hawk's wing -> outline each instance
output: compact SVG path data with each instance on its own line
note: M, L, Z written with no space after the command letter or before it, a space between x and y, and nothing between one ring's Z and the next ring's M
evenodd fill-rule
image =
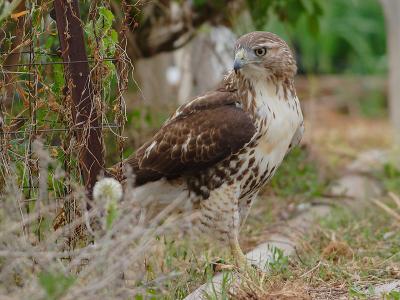
M241 107L236 100L234 93L225 91L215 91L197 98L181 107L177 111L161 128L154 137L141 147L134 156L125 162L131 165L136 176L136 181L138 185L164 177L176 177L182 174L188 174L208 167L220 161L238 151L251 140L255 132L255 127L251 118Z
M303 121L297 129L293 137L292 138L291 142L287 151L286 153L287 155L289 151L295 147L298 146L304 134L304 130L305 130L304 126L304 122Z

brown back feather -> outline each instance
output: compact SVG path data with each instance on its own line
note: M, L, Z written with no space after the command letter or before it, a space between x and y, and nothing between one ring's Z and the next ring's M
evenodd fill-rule
M193 174L210 166L224 159L237 152L250 141L255 132L254 124L249 114L242 110L236 100L235 93L224 91L214 91L196 99L178 109L177 114L165 123L152 139L142 146L133 157L127 159L126 163L131 165L136 176L136 184L139 185L165 177L174 178L184 175Z

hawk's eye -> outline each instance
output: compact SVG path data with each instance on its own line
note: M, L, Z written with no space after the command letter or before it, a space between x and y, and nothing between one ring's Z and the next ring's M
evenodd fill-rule
M268 50L264 47L260 48L258 48L254 50L255 54L260 57L265 55L267 51Z

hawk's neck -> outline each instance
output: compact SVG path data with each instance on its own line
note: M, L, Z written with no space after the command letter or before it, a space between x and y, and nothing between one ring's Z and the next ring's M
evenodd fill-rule
M230 72L225 79L226 87L231 90L236 90L239 99L241 100L244 110L248 111L252 116L256 117L258 116L257 111L267 107L268 102L277 101L293 101L297 97L295 91L293 78L277 78L273 76L261 79L261 78L252 80L244 77L241 73Z

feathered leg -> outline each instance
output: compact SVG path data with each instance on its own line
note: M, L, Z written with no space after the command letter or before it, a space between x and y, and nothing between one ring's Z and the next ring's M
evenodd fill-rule
M246 258L241 249L238 241L240 226L240 218L238 198L239 195L238 188L232 185L223 184L219 189L211 191L209 198L201 201L201 208L200 225L210 236L226 242L229 244L236 266L242 269L246 267L247 263Z

